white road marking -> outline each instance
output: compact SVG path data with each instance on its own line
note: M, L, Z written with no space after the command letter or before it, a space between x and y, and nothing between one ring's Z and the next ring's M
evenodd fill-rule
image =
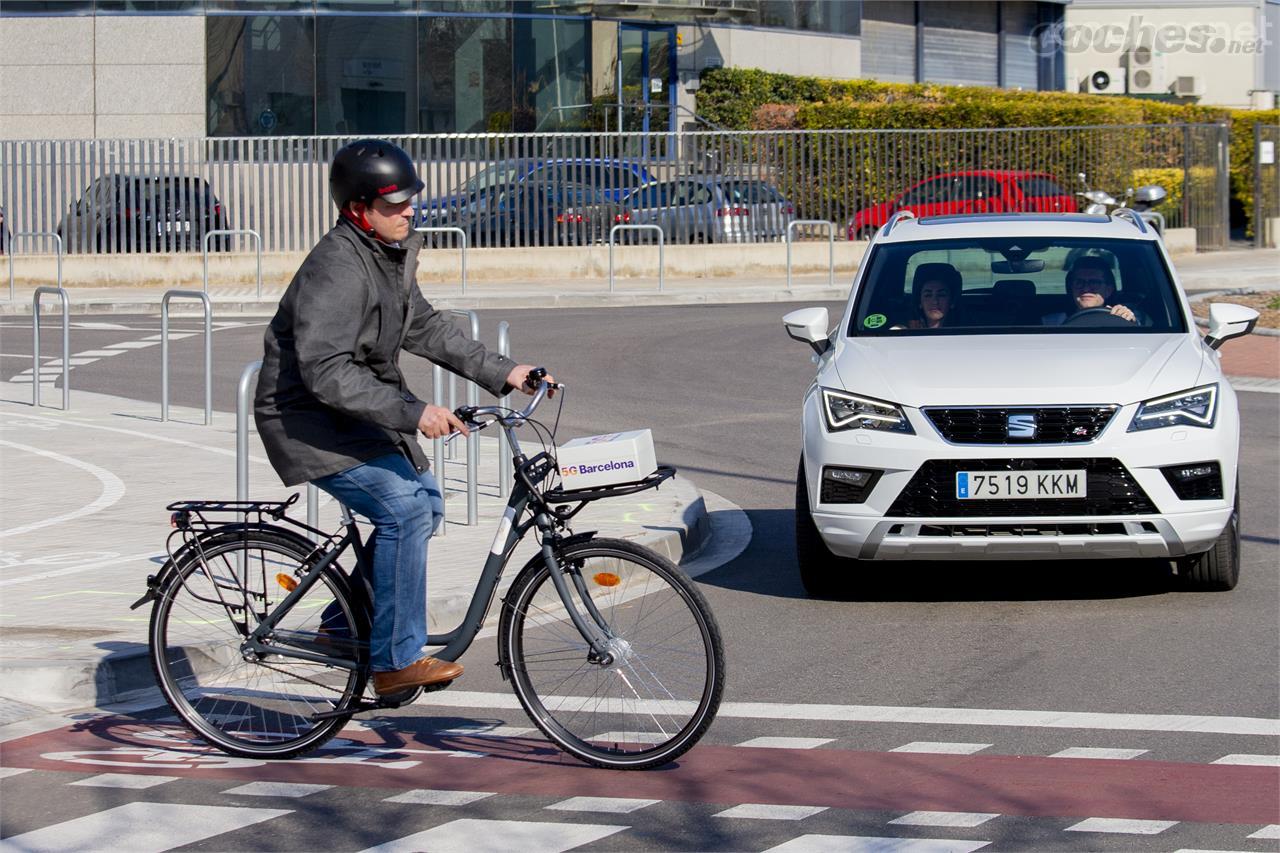
M234 450L214 447L199 443L140 431L106 426L78 421L73 419L55 419L32 415L23 416L40 421L46 421L54 425L76 427L103 431L146 438L156 441L191 448L232 458L236 455ZM269 460L264 457L249 455L249 461L264 465L269 464Z
M712 817L725 818L770 820L782 820L799 821L827 810L827 807L765 804L741 804L717 813Z
M1272 755L1230 754L1214 760L1211 764L1280 767L1280 756Z
M657 803L660 800L625 798L581 796L570 798L545 807L549 810L576 812L590 812L614 814L628 814Z
M323 784L272 782L259 781L245 784L222 792L231 795L296 798L305 797L315 793L329 789L334 786Z
M535 850L541 853L561 853L630 828L616 825L463 819L451 822L367 849L364 853L416 853L421 850L436 853L509 853L513 850Z
M181 777L150 775L137 775L110 773L105 773L70 783L71 786L79 786L128 789L145 789L176 780Z
M1135 758L1148 752L1148 750L1140 749L1103 748L1085 747L1071 747L1053 754L1048 757L1071 758L1106 759L1125 760Z
M162 552L146 552L108 560L96 561L40 573L35 575L22 576L0 580L0 587L24 583L46 580L68 575L92 571L111 566L134 561L146 562L156 566L155 560L166 558L168 554Z
M835 739L825 738L793 737L773 736L763 736L750 739L738 744L738 747L763 748L800 749L813 749L831 742Z
M729 702L722 705L718 713L719 718L772 719L841 722L874 722L947 725L1002 726L1036 728L1064 728L1092 730L1148 731L1280 736L1280 720L1254 717L1066 711L1039 711L1003 709ZM450 690L432 694L432 705L442 707L497 709L520 709L516 696L509 693ZM685 710L670 703L633 702L628 709ZM550 697L548 701L586 702L587 697ZM613 711L606 703L600 703L600 711Z
M8 778L25 773L30 772L30 768L21 768L12 767L8 768L0 768L0 779Z
M62 524L72 520L96 513L118 502L125 493L125 485L116 475L100 467L84 461L43 449L4 440L0 440L0 446L6 446L21 451L45 457L85 471L97 478L102 486L102 492L94 501L73 511L18 527L0 531L0 538L27 533L47 527Z
M764 853L971 853L989 845L989 841L852 836L818 835L804 835L769 849Z
M135 802L4 839L3 849L28 853L90 853L127 850L131 853L160 853L287 814L288 810Z
M890 752L909 753L952 754L967 755L976 753L993 745L988 743L934 742L928 741L917 741L893 748Z
M135 350L155 346L160 343L158 335L155 340L125 341L106 345L106 348L124 350Z
M617 731L606 731L587 739L591 741L596 741L620 743L661 743L667 740L670 736L659 733L649 732Z
M79 322L71 322L72 328L103 330L120 330L135 331L129 326L120 324L103 322L88 322L83 321Z
M383 802L430 805L459 806L465 805L494 796L492 792L483 792L452 790L417 789L408 791L393 797L386 798Z
M496 725L460 726L430 732L434 736L469 736L492 737L523 737L537 732L535 728L494 724Z
M1177 821L1148 820L1113 818L1090 818L1068 827L1064 831L1122 834L1149 835L1158 834L1175 825Z
M889 821L889 824L898 825L973 828L1001 815L997 813L974 813L935 811L916 811Z
M1251 834L1247 837L1251 839L1258 839L1269 840L1280 839L1280 825L1269 825Z
M124 353L124 350L114 349L99 349L95 350L89 350L73 354L78 357L89 357L100 358L116 356Z

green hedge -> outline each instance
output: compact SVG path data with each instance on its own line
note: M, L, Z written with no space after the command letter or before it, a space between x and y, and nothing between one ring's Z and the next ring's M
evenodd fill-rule
M1057 92L1028 92L975 87L888 83L862 79L846 81L787 75L751 69L720 68L704 71L697 97L698 114L728 129L777 129L832 130L1029 128L1222 123L1230 125L1231 192L1244 208L1248 233L1253 234L1253 124L1280 124L1280 111L1235 111L1211 106L1185 105L1142 99ZM814 163L814 174L789 176L786 191L815 210L829 207L834 196L850 200L837 211L883 200L929 174L907 160L911 153L880 149L873 154L853 154L853 163L816 150L796 159L789 150L774 155L784 161ZM1160 170L1160 181L1171 196L1160 208L1177 224L1184 190L1204 200L1213 193L1212 180L1199 180L1184 189L1180 184L1187 151L1177 130L1132 133L1100 131L1108 152L1090 176L1091 184L1115 192L1135 183L1138 171ZM1035 150L1010 167L1044 170L1070 181L1081 153L1078 141L1046 134L1035 144ZM974 163L1003 164L998 146L977 138L967 140L963 163L948 162L946 153L932 155L928 169L935 173L953 168L974 168ZM812 145L800 137L768 143L784 149Z

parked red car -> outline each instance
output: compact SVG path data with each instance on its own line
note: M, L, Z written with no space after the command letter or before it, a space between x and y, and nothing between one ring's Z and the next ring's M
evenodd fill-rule
M1005 170L974 170L947 173L929 178L912 186L891 201L861 209L855 215L848 227L848 239L867 239L897 211L908 210L918 217L978 213L1029 212L1076 212L1077 204L1073 195L1054 177L1045 173Z

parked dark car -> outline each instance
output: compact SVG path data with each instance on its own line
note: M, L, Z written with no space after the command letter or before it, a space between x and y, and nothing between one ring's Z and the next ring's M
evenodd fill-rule
M1047 173L1007 170L972 170L951 172L932 177L913 185L891 201L857 210L848 227L848 239L867 239L898 211L907 210L919 217L976 213L1037 212L1077 212L1077 200L1057 179Z
M425 200L418 205L417 224L424 226L445 225L465 214L468 209L496 192L509 191L512 187L531 182L546 185L586 186L598 191L609 201L619 200L636 188L651 181L652 177L642 164L633 161L615 158L563 158L557 159L525 158L498 162L482 169L447 196Z
M788 223L794 218L794 206L774 187L765 181L719 176L689 175L639 188L622 200L632 223L657 225L663 229L665 243L780 241L784 238ZM632 240L653 241L653 237L637 231L627 235Z
M94 180L61 220L57 232L62 238L67 252L152 252L201 251L203 238L208 231L226 228L226 217L223 207L204 179L190 176L165 176L138 174L108 174ZM229 246L217 238L210 249L219 250Z
M599 241L604 222L622 211L616 202L610 201L602 189L583 184L529 180L482 189L453 208L453 217L437 221L439 225L461 228L467 235L470 245L480 247L581 244ZM432 244L451 244L447 234L433 235Z

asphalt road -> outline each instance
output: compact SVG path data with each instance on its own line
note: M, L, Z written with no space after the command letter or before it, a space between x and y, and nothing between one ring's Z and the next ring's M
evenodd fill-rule
M800 446L799 403L813 370L807 349L783 335L779 318L791 305L735 305L592 310L482 312L481 327L490 342L498 319L509 320L517 359L548 365L568 386L560 423L562 437L646 426L654 430L659 458L744 509L754 530L750 545L738 558L699 579L721 624L730 660L727 701L1255 717L1276 720L1280 713L1280 395L1242 392L1243 565L1239 587L1231 593L1181 592L1157 564L1116 562L873 564L865 569L880 581L871 594L847 601L811 601L799 585L792 552L794 473ZM1223 755L1244 752L1276 753L1277 741L1208 732L1182 734L1172 746L1165 735L1097 729L1064 741L1060 728L944 726L929 731L930 739L998 743L1000 752L1046 756L1067 746L1144 748L1169 761L1208 763ZM153 348L75 367L72 387L158 401L159 352ZM214 407L232 410L236 377L245 363L260 357L263 320L216 331ZM73 352L156 333L157 318L79 318L73 325ZM198 335L174 343L173 403L199 405L201 344ZM12 317L0 323L0 375L6 378L30 366L30 325ZM501 691L487 648L470 652L467 690ZM879 750L912 735L870 725L853 748ZM1206 832L1193 843L1267 850L1236 832ZM1136 836L1089 837L1090 849L1157 849ZM430 387L430 364L410 356L405 361L410 384L425 396ZM1005 849L1058 846L1028 830L1005 839ZM694 835L698 848L743 847L742 835ZM820 734L812 724L775 721L768 735ZM712 728L724 743L745 732L741 723L725 719ZM50 334L45 356L55 356L57 334ZM659 834L637 846L664 847ZM85 327L98 322L122 328Z

